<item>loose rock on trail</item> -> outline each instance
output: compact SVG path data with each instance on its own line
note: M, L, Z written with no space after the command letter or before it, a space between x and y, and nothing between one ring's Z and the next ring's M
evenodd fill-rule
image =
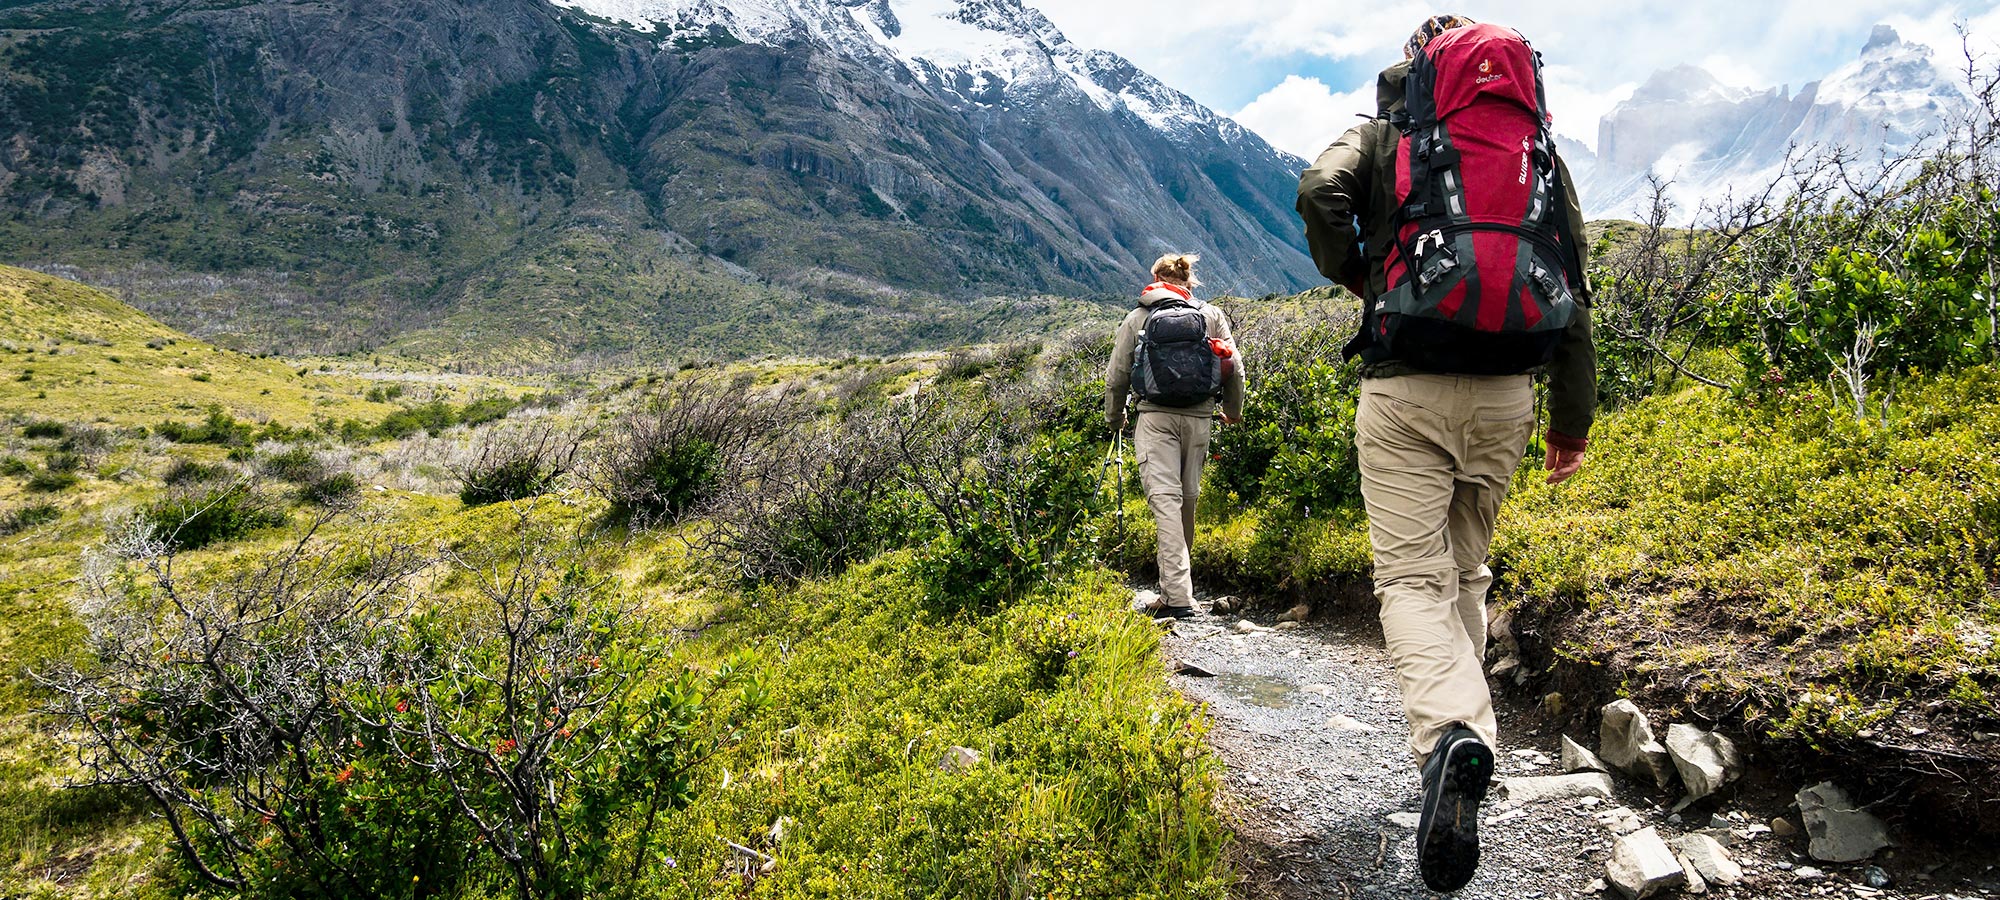
M1419 785L1395 678L1374 619L1314 620L1283 630L1260 627L1257 613L1246 619L1205 614L1183 621L1164 620L1163 652L1173 686L1209 708L1212 744L1227 768L1221 805L1236 834L1235 863L1245 880L1234 893L1245 900L1305 900L1437 897L1423 886L1416 867L1415 832L1420 806ZM1686 822L1669 808L1678 799L1621 776L1604 798L1601 776L1558 780L1581 746L1565 751L1562 735L1499 695L1500 763L1481 823L1482 863L1472 884L1452 896L1480 900L1562 900L1625 896L1607 878L1618 840L1653 828L1692 875L1652 896L1774 897L1915 898L1989 897L1977 889L1953 893L1939 884L1909 891L1874 888L1860 865L1831 873L1746 811L1729 809ZM1504 784L1511 778L1543 780L1525 782L1512 798Z

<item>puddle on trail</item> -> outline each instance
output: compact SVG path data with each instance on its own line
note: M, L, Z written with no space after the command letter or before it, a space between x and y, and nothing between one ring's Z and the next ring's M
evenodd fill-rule
M1216 682L1231 696L1254 705L1274 709L1288 709L1295 705L1293 701L1298 691L1298 687L1286 679L1270 676L1224 673L1216 676Z

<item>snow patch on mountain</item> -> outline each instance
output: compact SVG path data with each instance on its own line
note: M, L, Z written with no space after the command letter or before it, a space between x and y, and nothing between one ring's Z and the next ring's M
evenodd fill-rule
M1784 87L1758 90L1729 85L1697 66L1679 66L1659 72L1601 120L1596 154L1579 144L1562 148L1575 173L1587 214L1594 218L1642 218L1651 195L1649 177L1670 180L1678 218L1686 223L1702 206L1768 184L1794 147L1808 153L1842 149L1862 159L1904 151L1933 136L1966 106L1967 99L1954 74L1939 64L1933 48L1902 39L1893 28L1878 25L1858 57L1819 82L1809 84L1794 94Z
M717 26L744 42L776 44L803 37L852 57L893 59L937 93L973 107L1040 103L1051 93L1072 95L1108 111L1123 111L1168 137L1211 135L1238 146L1251 136L1245 130L1114 54L1075 46L1044 14L1015 0L551 0L554 4L651 33L702 36Z

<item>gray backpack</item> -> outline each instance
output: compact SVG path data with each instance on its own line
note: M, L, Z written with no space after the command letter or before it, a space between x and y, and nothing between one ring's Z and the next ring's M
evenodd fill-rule
M1192 407L1213 399L1222 392L1222 360L1211 347L1208 338L1208 325L1201 301L1169 300L1154 306L1147 318L1137 344L1131 381L1134 392L1141 401L1161 406L1181 408Z

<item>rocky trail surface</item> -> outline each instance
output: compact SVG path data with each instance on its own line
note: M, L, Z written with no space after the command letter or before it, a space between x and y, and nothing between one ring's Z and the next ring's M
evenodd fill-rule
M1305 900L1434 897L1417 874L1415 847L1419 786L1393 671L1372 617L1273 623L1273 615L1219 616L1203 601L1204 615L1171 625L1162 647L1175 688L1209 708L1212 744L1226 765L1224 807L1237 834L1236 862L1245 879L1236 894L1246 900ZM2000 897L2000 860L1942 863L1885 850L1869 862L1838 865L1813 860L1798 812L1772 791L1743 786L1720 795L1731 799L1673 811L1681 792L1649 791L1629 777L1588 773L1566 776L1562 737L1538 712L1501 699L1499 768L1481 825L1483 860L1476 880L1455 896L1476 900L1564 900L1632 896L1610 883L1621 880L1638 885L1638 896L1921 898ZM1645 872L1647 848L1665 856Z

